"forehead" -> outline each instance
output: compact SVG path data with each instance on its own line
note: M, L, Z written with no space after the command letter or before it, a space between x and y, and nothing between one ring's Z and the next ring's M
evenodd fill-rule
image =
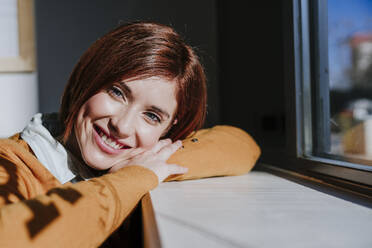
M171 81L163 78L157 77L150 77L150 78L135 80L121 82L122 85L128 89L130 94L134 101L139 101L145 104L160 105L159 107L166 108L169 112L173 113L173 107L177 107L176 92L177 85L175 81Z
M121 83L125 85L135 94L143 93L149 91L156 91L166 93L170 93L174 95L175 97L176 91L176 82L171 80L166 79L161 77L153 77L155 76L147 78L135 80L125 80Z

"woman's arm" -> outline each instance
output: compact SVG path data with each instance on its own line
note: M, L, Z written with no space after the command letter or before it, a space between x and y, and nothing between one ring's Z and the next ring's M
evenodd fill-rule
M9 158L9 149L5 155L0 153L0 247L97 247L122 223L144 194L153 188L158 184L158 177L150 170L140 166L128 166L110 174L97 178L73 184L69 183L63 186L54 188L37 196L30 198L30 192L37 191L43 192L39 184L37 170L30 171L24 162L28 162L26 156L18 155L19 160Z
M0 247L53 247L57 246L64 247L97 247L117 228L130 213L142 196L171 174L183 173L188 170L176 164L166 164L167 159L181 146L181 142L173 143L169 140L163 140L150 149L146 150L129 160L118 164L112 172L103 176L74 184L68 183L62 186L40 163L28 148L27 144L10 140L0 140Z
M260 148L251 136L246 132L239 128L231 126L220 126L200 130L187 138L183 142L183 148L174 153L167 162L177 164L188 168L189 170L187 174L172 176L168 177L166 181L179 180L183 180L200 178L218 176L228 176L245 174L253 168L261 153Z

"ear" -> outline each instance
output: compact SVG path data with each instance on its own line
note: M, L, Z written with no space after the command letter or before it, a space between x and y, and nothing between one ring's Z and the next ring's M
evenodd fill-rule
M175 118L172 125L176 125L178 123L178 119Z

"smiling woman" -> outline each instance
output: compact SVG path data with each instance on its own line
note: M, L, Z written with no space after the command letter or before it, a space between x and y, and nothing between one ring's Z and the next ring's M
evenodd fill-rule
M260 149L250 135L240 129L230 126L216 126L212 128L199 130L203 124L206 112L206 80L203 68L196 54L171 27L149 22L135 22L119 26L96 41L83 55L75 67L65 89L59 114L36 114L22 132L0 142L0 247L53 246L56 242L62 247L96 247L102 244L126 219L143 195L164 181L244 174L251 170L260 155Z
M177 108L177 102L175 96L175 83L169 82L160 78L152 77L147 79L131 81L128 83L122 83L121 89L115 85L106 90L101 91L90 98L82 106L78 114L74 129L76 135L71 135L68 143L75 148L73 151L76 156L82 158L86 164L93 168L101 170L110 169L122 158L129 158L140 151L151 148L159 141L160 137L164 136L172 125L176 123L174 116Z

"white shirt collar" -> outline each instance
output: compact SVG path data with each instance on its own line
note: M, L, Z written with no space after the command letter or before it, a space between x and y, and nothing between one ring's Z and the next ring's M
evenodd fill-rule
M29 123L21 133L21 138L27 142L39 161L63 184L70 181L74 182L79 181L78 177L86 180L94 176L86 167L86 165L81 164L78 159L73 156L58 140L54 138L49 130L53 129L55 130L59 128L57 125L58 121L56 114L44 115L37 113L33 117ZM41 118L46 117L48 118Z

